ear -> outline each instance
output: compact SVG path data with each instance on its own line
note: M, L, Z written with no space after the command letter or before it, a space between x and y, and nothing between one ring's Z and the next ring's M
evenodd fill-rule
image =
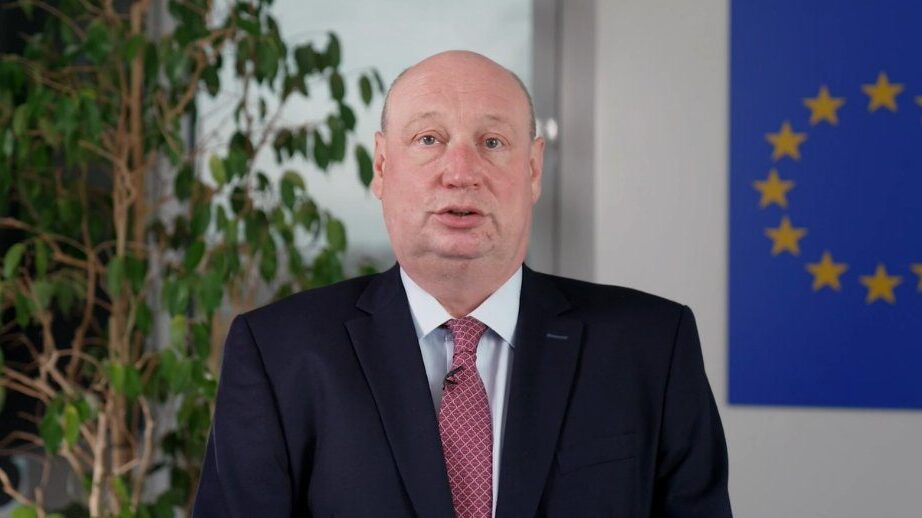
M375 133L375 144L373 166L373 178L370 187L375 196L380 200L383 192L383 177L386 161L384 149L385 145L383 133L379 131Z
M539 199L541 192L541 185L543 170L543 164L545 140L540 136L532 141L530 149L529 167L530 173L530 180L532 192L532 199L534 204Z

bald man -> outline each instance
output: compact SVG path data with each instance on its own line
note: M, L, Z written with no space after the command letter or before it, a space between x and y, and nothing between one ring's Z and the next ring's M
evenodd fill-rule
M194 511L195 517L394 516L481 518L496 516L729 517L726 444L718 413L705 374L693 315L687 307L627 288L597 285L538 273L524 265L533 207L540 194L544 141L535 135L532 101L518 77L488 58L471 52L453 51L432 56L404 71L390 88L375 143L373 192L379 200L397 264L386 272L300 293L236 317L227 337L215 413Z

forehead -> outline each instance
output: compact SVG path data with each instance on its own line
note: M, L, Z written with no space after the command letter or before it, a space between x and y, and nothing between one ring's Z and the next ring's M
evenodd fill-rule
M458 120L478 120L508 123L515 126L526 125L529 111L527 98L518 83L509 72L499 67L475 63L452 66L437 65L429 66L420 65L418 69L411 69L394 88L391 94L389 116L398 129L410 122L421 118L428 119L448 118Z

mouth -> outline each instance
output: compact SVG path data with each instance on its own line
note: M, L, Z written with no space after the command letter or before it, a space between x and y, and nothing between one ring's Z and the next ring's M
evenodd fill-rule
M483 214L475 208L471 207L457 206L450 206L437 211L437 214L446 214L457 217L474 216L480 216Z
M451 229L462 230L472 229L482 224L485 219L483 213L475 207L458 205L460 206L447 206L435 212L435 219L444 226Z

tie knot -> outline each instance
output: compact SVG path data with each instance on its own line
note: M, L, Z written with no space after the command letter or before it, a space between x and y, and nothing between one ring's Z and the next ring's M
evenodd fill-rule
M456 351L472 352L476 352L477 346L481 337L485 331L487 326L475 318L467 316L459 319L450 319L444 324L449 330L453 337Z

